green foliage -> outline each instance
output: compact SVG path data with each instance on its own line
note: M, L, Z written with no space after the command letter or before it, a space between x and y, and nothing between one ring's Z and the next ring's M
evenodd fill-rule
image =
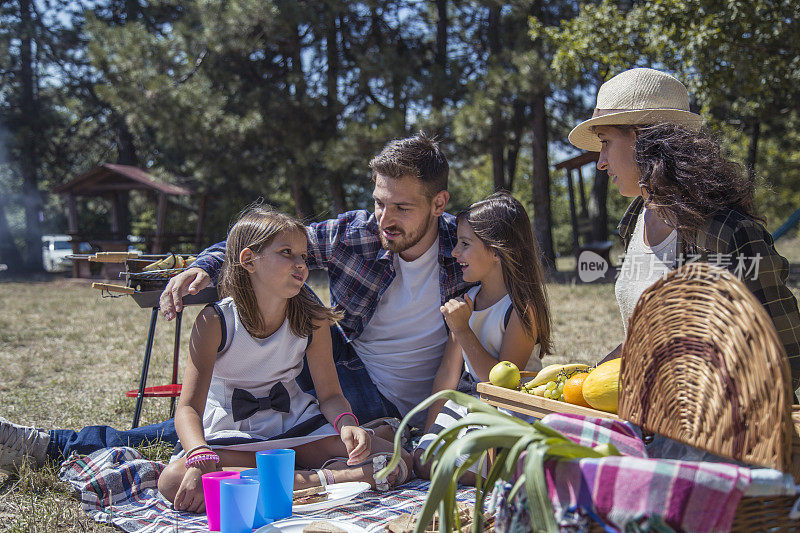
M603 446L596 449L578 445L559 432L539 422L531 424L501 412L481 400L460 392L446 390L432 395L407 414L396 434L394 455L385 468L376 475L385 477L394 470L400 460L402 431L416 413L420 413L439 400L446 399L468 408L470 412L451 426L441 431L422 456L422 462L432 461L430 489L415 526L415 533L424 532L433 518L434 512L439 511L441 533L460 530L455 497L458 480L472 465L484 463L490 450L495 450L497 455L484 480L477 476L474 517L472 531L482 531L481 524L484 501L498 480L511 481L519 462L523 461L523 472L516 480L511 492L512 498L520 489L526 491L531 512L531 524L536 532L554 532L558 531L544 476L544 461L549 458L572 459L587 457L598 458L610 455L620 455L613 447Z
M33 130L39 190L46 191L105 161L140 165L165 181L185 184L209 193L207 243L222 237L233 215L257 198L317 220L345 209L371 206L370 159L389 140L423 130L437 134L451 160L451 212L491 193L498 184L497 165L502 167L500 184L521 198L533 217L534 102L545 97L550 154L564 155L567 131L590 113L596 91L603 81L632 65L669 69L687 84L711 129L719 133L737 160L753 166L767 188L757 190L758 205L773 228L798 206L797 102L800 83L800 3L763 0L664 0L645 2L422 1L258 0L129 2L122 0L101 0L87 5L61 0L37 3L33 23L36 117L21 113L23 56L20 47L22 1L0 5L0 186L6 201L3 215L20 245L25 229L21 178L26 142ZM572 241L564 177L551 170L551 221L556 251L570 252ZM153 233L155 202L132 194L131 213L134 232ZM44 231L64 231L63 201L48 195L44 201ZM608 192L609 225L614 227L626 203L613 189ZM105 226L104 210L80 218L87 230ZM181 232L193 231L193 214L180 210Z

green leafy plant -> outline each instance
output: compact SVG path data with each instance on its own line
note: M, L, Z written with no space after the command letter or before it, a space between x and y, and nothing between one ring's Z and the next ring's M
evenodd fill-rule
M509 500L524 488L529 503L533 531L550 533L558 531L551 502L548 495L544 472L544 461L549 458L571 459L584 458L597 458L619 454L613 446L604 445L593 448L578 445L559 432L539 422L531 424L502 412L478 399L463 393L447 390L430 396L406 415L395 437L395 452L390 462L378 475L385 476L393 471L400 459L400 441L403 429L414 415L440 400L448 399L468 408L470 412L456 423L442 431L422 456L424 462L432 460L431 486L415 527L415 533L422 533L433 519L435 511L439 511L439 531L444 533L459 530L461 526L455 499L458 480L472 465L478 463L478 472L482 472L489 450L496 449L496 457L485 478L477 475L475 505L473 512L472 533L481 532L484 500L498 480L510 480L524 451L522 474L516 479L509 496ZM468 428L469 432L459 437L461 430ZM461 456L467 457L462 464L458 464Z

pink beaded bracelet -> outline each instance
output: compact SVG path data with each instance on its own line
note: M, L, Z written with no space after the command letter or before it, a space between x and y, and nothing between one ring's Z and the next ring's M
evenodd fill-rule
M204 452L193 455L186 460L186 467L188 468L194 466L199 463L204 462L213 462L217 465L220 461L220 458L216 453L212 452Z
M359 425L357 417L351 412L344 412L339 415L336 418L333 424L334 429L338 432L336 433L341 433L337 425L340 419L344 416L349 415L353 417L356 425Z

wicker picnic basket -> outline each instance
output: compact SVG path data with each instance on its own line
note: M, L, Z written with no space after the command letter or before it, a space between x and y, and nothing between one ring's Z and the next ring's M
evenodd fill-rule
M645 429L730 459L792 473L800 481L800 411L794 410L789 365L770 318L760 303L744 285L725 269L699 263L685 266L669 273L643 293L630 320L622 357L619 415ZM788 517L796 497L744 497L739 504L732 531L799 531L800 522Z

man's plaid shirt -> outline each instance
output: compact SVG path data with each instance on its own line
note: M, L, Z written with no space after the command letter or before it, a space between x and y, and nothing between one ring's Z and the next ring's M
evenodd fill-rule
M331 303L344 313L344 318L338 323L347 341L351 341L359 336L375 312L379 300L395 276L393 253L382 248L379 236L379 228L374 214L364 210L345 212L334 219L312 224L308 227L309 246L307 263L310 269L324 269L328 271L331 299ZM455 216L445 213L439 219L439 274L440 296L443 303L461 293L470 285L463 281L460 267L452 256L452 250L457 243ZM212 246L201 253L193 265L203 269L210 274L215 283L224 259L225 245L225 240Z
M757 275L738 276L762 304L772 320L789 359L794 390L800 385L800 315L796 298L786 285L789 271L788 261L777 253L771 236L761 224L740 212L729 209L722 209L713 215L706 229L697 232L696 243L689 243L677 235L676 260L672 269L693 261L716 263L737 275L736 269L742 264L757 261ZM644 206L643 197L637 197L629 206L617 229L627 250L638 217ZM730 261L717 261L718 258L730 258Z

